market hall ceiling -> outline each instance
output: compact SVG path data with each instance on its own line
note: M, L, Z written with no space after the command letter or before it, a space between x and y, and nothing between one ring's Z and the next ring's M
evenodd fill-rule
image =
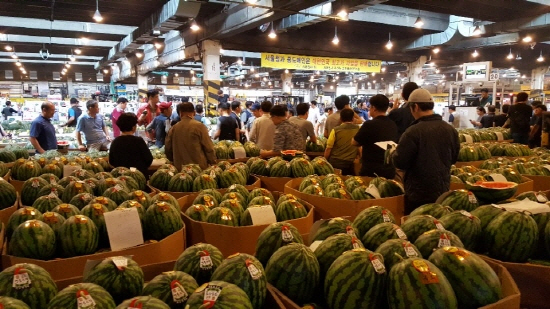
M103 65L120 60L122 54L138 50L146 51L160 30L160 38L165 37L169 31L178 31L187 46L206 39L220 40L224 49L258 52L262 51L340 57L366 58L402 62L414 61L421 55L430 55L443 65L451 65L474 60L471 55L473 49L478 49L482 60L492 60L495 66L513 66L526 70L542 65L534 61L541 52L550 56L550 49L547 43L550 39L550 0L460 0L452 1L430 0L339 0L333 1L311 0L260 0L252 4L247 0L220 1L148 0L144 1L126 0L99 0L97 6L94 0L6 0L0 7L0 70L15 70L14 60L3 46L7 44L12 46L27 70L36 70L50 76L52 71L59 71L76 48L83 52L77 56L72 70L94 77ZM194 19L202 28L200 32L195 33L188 29ZM38 52L45 45L51 55L44 61ZM521 54L522 61L506 60L511 48L514 55ZM97 7L101 13L102 23L96 23L92 18ZM274 41L267 36L271 25L279 35ZM336 14L344 8L348 13L348 21L344 21ZM331 43L336 28L340 42L336 47ZM390 35L394 46L389 52L384 46ZM419 16L425 24L420 30L413 25ZM521 39L528 34L534 38L532 43L524 43ZM477 25L481 30L481 35L473 37L471 33ZM435 56L430 50L440 46L441 52Z

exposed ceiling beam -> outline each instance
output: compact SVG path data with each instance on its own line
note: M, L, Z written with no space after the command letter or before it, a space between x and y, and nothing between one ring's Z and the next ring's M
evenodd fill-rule
M29 63L50 64L65 64L68 60L69 59L59 60L52 60L32 59L20 59L21 64L22 63ZM92 66L96 63L94 62L77 61L75 62L70 62L71 66L74 65L79 65ZM10 62L15 63L14 59L8 58L0 58L0 62L8 63Z
M407 27L414 27L415 20L420 16L425 24L421 28L425 30L439 31L443 31L449 26L449 15L416 10L394 6L380 4L348 14L350 20L384 24Z
M332 2L326 2L300 11L300 14L293 14L282 19L275 28L276 32L286 31L293 28L299 28L317 23L328 20L333 11L332 6Z
M26 18L3 16L0 19L0 27L20 28L37 29L49 29L53 30L77 32L88 33L113 34L120 35L126 35L136 29L136 27L115 25L111 24L104 24L84 22L56 20L52 21L32 18Z
M26 35L4 34L0 34L0 42L8 43L15 42L25 43L56 44L64 45L83 46L108 47L114 46L118 42L112 41L85 39L64 38L58 37L51 37L53 38L46 37L32 36Z
M40 58L40 57L39 53L27 53L17 52L17 56L21 59L22 58ZM99 60L103 57L94 56L80 55L74 55L77 60ZM49 54L49 59L55 58L59 58L68 59L69 54ZM8 58L13 54L10 52L0 52L0 57L4 57Z

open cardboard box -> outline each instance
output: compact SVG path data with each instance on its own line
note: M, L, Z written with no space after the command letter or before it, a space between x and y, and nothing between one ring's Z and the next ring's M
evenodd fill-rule
M538 309L549 308L548 294L548 288L550 285L550 266L541 265L526 263L517 263L505 262L487 257L488 256L482 256L483 259L489 263L498 264L506 268L516 283L521 293L521 308Z
M14 205L4 209L0 210L0 222L5 224L6 226L8 222L11 215L19 208L20 202L20 195L18 191L16 201Z
M546 191L550 190L550 176L529 175L522 175L522 176L530 179L533 180L533 191Z
M2 178L5 180L9 182L11 173L11 170L8 170L8 171Z
M262 231L269 225L261 225L234 227L197 221L185 215L185 211L192 205L193 200L189 195L178 199L181 210L183 220L187 228L187 242L189 246L199 243L208 243L216 247L226 256L239 252L253 255L255 252L257 240ZM286 221L294 226L299 230L300 234L308 234L314 222L314 207L306 201L301 200L302 204L307 208L308 212L307 216L302 218ZM276 192L272 192L276 201L280 193Z
M2 254L2 266L5 268L18 263L30 263L35 264L44 268L48 271L54 280L58 281L78 277L82 277L82 273L85 265L88 260L99 260L113 256L132 256L135 261L141 265L153 264L176 260L185 248L185 227L180 230L158 242L153 242L118 251L114 251L102 252L89 255L66 258L60 258L46 261L12 256L7 254L7 242L4 244Z
M516 196L524 192L531 191L535 190L534 189L534 181L528 177L524 176L522 176L522 183L518 184L518 188L514 196ZM451 183L450 188L450 190L466 189L466 188L465 184L457 183Z
M259 178L253 175L250 175L246 185L245 188L250 191L251 190L262 187L261 186L261 182ZM181 198L185 196L191 196L193 199L201 193L199 192L177 192L161 191L171 195L175 198L177 199ZM227 188L222 188L224 189L217 189L220 193L225 194L227 190ZM155 190L160 191L160 190L155 188Z
M514 280L506 268L499 264L493 261L485 259L486 262L491 266L498 276L501 282L503 295L502 294L502 299L495 303L478 308L481 309L520 309L520 291ZM300 309L303 307L299 306L273 286L269 286L271 288L287 309ZM543 298L544 292L541 291L548 286L540 286L541 290L538 298ZM529 307L529 309L538 309L539 307ZM522 301L522 306L526 306L525 305ZM322 301L313 301L317 303ZM549 308L547 306L543 308Z
M349 220L353 221L358 214L365 209L372 206L382 206L391 211L395 218L396 222L400 222L402 216L404 216L404 195L387 198L363 200L349 200L332 198L302 193L298 189L303 179L294 179L285 184L285 193L289 193L294 195L301 199L311 203L315 208L315 220L328 219L336 217L350 216ZM361 177L367 185L373 178L367 177ZM344 176L341 178L345 179L348 178Z

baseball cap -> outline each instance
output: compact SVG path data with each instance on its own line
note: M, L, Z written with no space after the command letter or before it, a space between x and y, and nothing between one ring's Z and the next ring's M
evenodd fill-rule
M119 99L118 97L117 103L126 103L129 101L124 97L120 97Z
M161 109L167 109L171 107L172 106L172 102L163 102L161 103L157 106Z
M415 103L432 103L434 102L430 92L424 89L419 88L419 89L414 90L409 97L408 102Z
M75 98L71 98L70 100L70 104L77 104L80 102Z
M257 103L255 103L249 108L253 111L256 111L261 109L261 104Z

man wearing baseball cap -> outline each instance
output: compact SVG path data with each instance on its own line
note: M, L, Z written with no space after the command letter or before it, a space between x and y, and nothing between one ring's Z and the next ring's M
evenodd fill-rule
M170 120L172 113L172 102L163 102L158 105L160 111L160 115L156 116L149 126L147 126L147 131L152 133L155 137L155 145L160 148L164 146L165 142L165 138L167 134L171 127L171 120Z
M405 191L405 215L409 214L415 209L422 205L435 202L440 195L448 191L450 186L450 168L457 160L460 147L458 132L444 121L441 116L433 113L434 102L430 93L424 89L416 89L411 94L408 101L411 112L415 120L411 126L403 133L391 158L396 168L400 169L405 171L404 181Z
M71 107L68 111L68 120L66 124L64 126L72 127L76 127L78 118L82 115L82 111L79 106L79 101L75 98L71 98L70 101Z

